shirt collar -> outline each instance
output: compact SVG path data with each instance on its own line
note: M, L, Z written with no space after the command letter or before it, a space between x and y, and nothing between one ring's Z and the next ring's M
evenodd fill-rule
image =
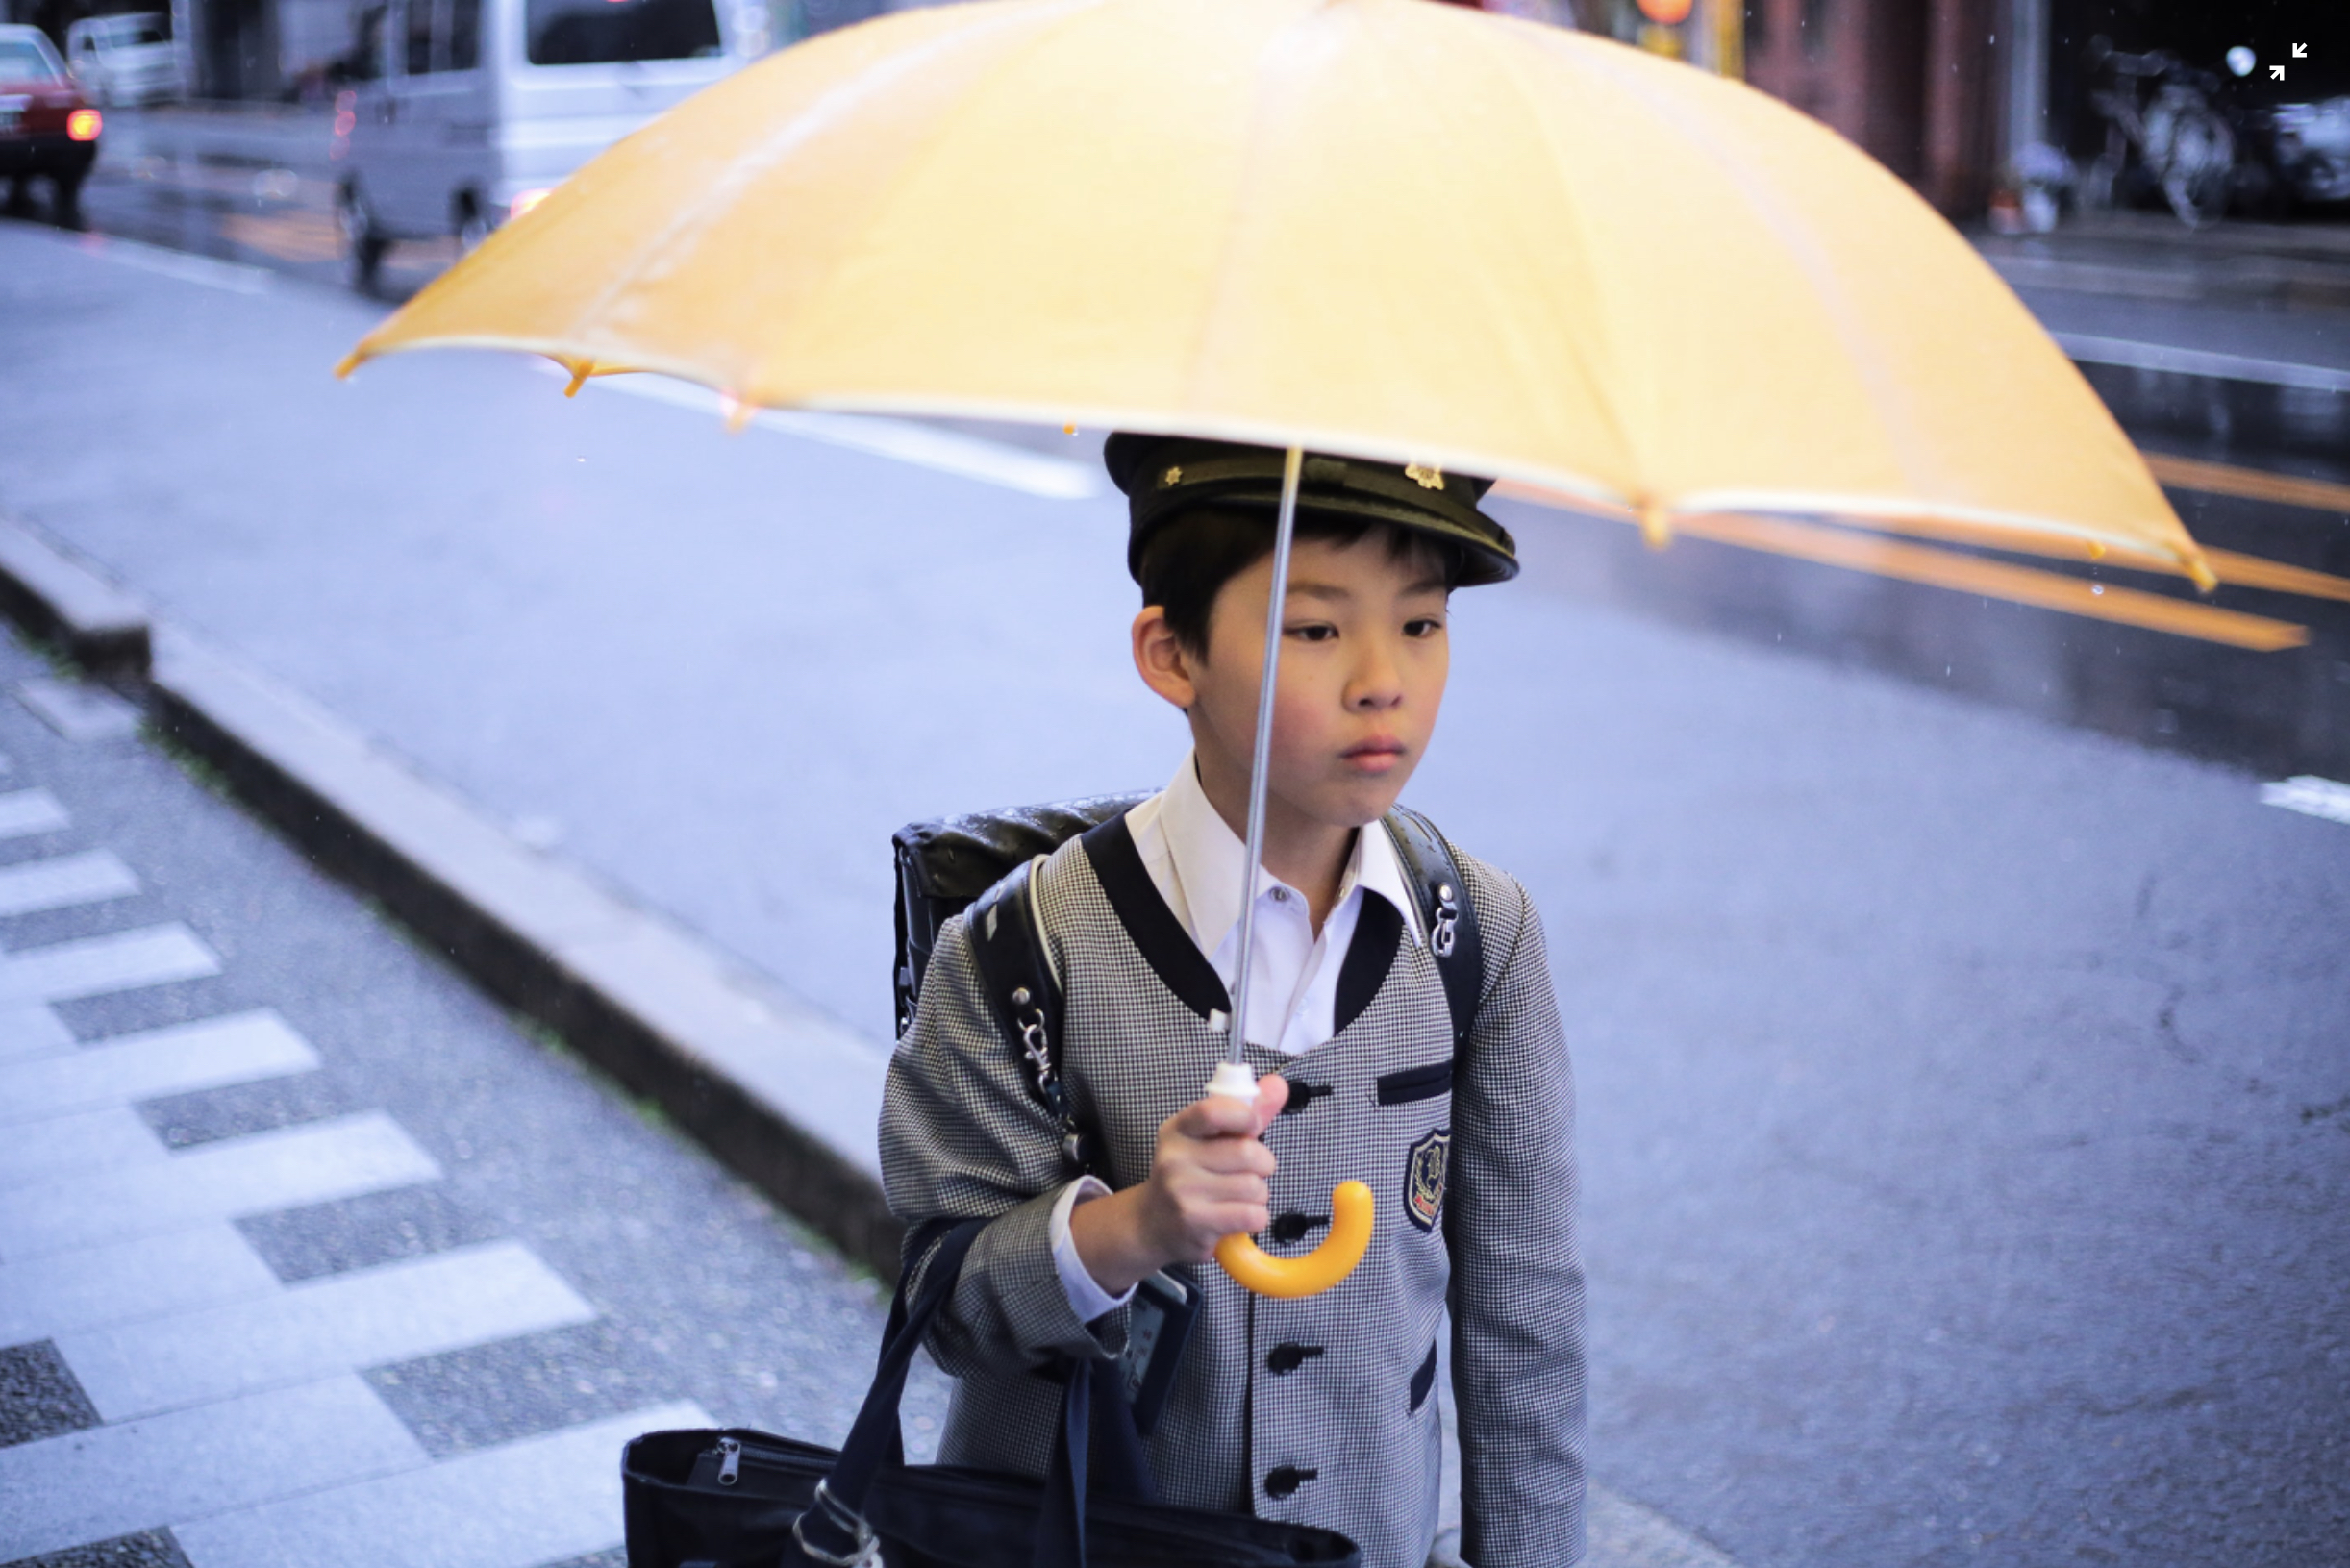
M1241 911L1245 846L1208 799L1198 780L1195 756L1188 753L1161 800L1158 820L1188 912L1193 937L1205 954L1216 954L1238 922ZM1395 908L1414 945L1421 941L1417 913L1390 836L1376 826L1357 832L1338 892L1339 905L1358 887L1378 894ZM1268 891L1280 882L1268 872L1260 881L1261 889Z

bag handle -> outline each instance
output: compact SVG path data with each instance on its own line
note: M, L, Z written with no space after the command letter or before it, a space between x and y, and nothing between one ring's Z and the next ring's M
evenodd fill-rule
M794 1523L785 1558L830 1568L850 1568L878 1561L877 1543L863 1517L867 1496L878 1476L904 1463L899 1409L913 1356L931 1324L955 1288L965 1257L987 1221L972 1220L930 1228L938 1233L930 1250L920 1290L910 1305L908 1299L909 1270L894 1292L881 1353L871 1385L830 1474L818 1483L814 1504ZM923 1257L919 1248L908 1250L911 1257Z
M794 1524L785 1568L806 1563L827 1568L866 1568L879 1562L878 1542L862 1516L874 1481L904 1464L899 1410L914 1354L956 1287L968 1252L988 1221L935 1221L918 1233L907 1256L927 1258L919 1291L909 1304L905 1276L895 1291L873 1381L831 1473L818 1484L814 1503ZM1086 1568L1085 1513L1092 1435L1099 1425L1111 1491L1147 1501L1152 1495L1147 1467L1114 1363L1088 1359L1071 1367L1064 1389L1061 1423L1038 1520L1034 1561L1038 1568Z

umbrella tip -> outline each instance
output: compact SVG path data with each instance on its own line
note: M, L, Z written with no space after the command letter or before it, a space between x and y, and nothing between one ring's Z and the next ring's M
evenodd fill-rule
M755 406L729 393L722 393L721 398L726 431L731 435L738 435L748 426L757 411Z
M592 361L586 361L574 365L565 367L570 371L570 378L564 389L563 395L567 398L574 397L593 372L594 365Z
M2195 585L2199 592L2209 595L2214 592L2219 585L2219 579L2201 549L2194 549L2185 560L2183 563L2188 575Z
M1644 499L1638 506L1638 522L1644 541L1650 549L1659 550L1666 548L1672 540L1672 531L1666 508L1662 504L1652 499Z
M362 351L355 348L335 365L333 373L337 380L347 380L363 361Z

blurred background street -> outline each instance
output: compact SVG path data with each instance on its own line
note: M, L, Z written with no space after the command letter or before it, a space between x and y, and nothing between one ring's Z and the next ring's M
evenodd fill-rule
M1456 601L1453 698L1409 802L1526 883L1542 908L1579 1077L1592 1325L1592 1469L1621 1528L1591 1562L1861 1568L1892 1563L2350 1565L2350 106L2339 197L2276 146L2278 104L2349 105L2350 46L2332 9L1997 0L1701 5L1681 24L1585 0L1552 14L1750 79L1845 130L1958 219L2102 395L2221 569L2214 596L2153 573L1886 538L1828 524L1711 518L1664 550L1521 492L1492 503L1521 542L1524 577ZM1124 504L1100 473L1100 433L772 413L729 436L714 396L619 377L566 399L552 368L487 355L399 357L337 385L335 361L479 234L400 236L356 289L348 174L362 84L213 43L190 57L196 99L108 109L101 155L69 212L37 181L0 226L0 510L449 787L524 846L575 865L820 1010L879 1061L890 1041L890 832L925 816L1163 783L1186 742L1125 663ZM871 1282L564 1053L513 1024L136 738L66 741L26 701L0 712L0 748L69 809L0 864L118 851L136 899L0 920L0 981L49 944L184 920L200 970L25 1022L24 1060L55 1063L137 1032L271 1008L296 1036L270 1073L62 1098L0 1059L0 1124L136 1115L125 1170L229 1139L371 1124L406 1164L363 1190L220 1207L188 1221L268 1292L416 1257L519 1270L538 1307L432 1341L356 1339L324 1361L119 1401L97 1387L101 1323L35 1314L28 1260L125 1240L41 1228L76 1172L25 1156L0 1223L0 1560L261 1562L255 1500L86 1508L95 1435L237 1399L294 1399L355 1455L323 1487L568 1432L588 1450L649 1411L837 1434L879 1320ZM2118 129L2114 84L2203 92L2241 145L2219 174L2168 165ZM554 1525L441 1558L344 1553L338 1560L529 1568L613 1544ZM764 14L762 43L853 18L807 4ZM9 649L5 682L39 695L38 660Z

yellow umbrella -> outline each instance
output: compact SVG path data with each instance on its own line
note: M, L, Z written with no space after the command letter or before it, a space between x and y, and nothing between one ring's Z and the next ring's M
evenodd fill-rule
M2153 558L2209 582L2208 569L2135 449L2047 335L1955 232L1896 179L1823 126L1746 87L1591 37L1418 0L991 0L899 14L794 46L710 89L601 157L367 336L348 362L419 344L491 344L544 352L578 373L644 368L698 381L750 404L1024 419L1225 436L1496 474L1636 514L1661 538L1675 512L1817 513L2013 548Z
M797 46L704 92L595 161L369 335L345 362L423 345L504 346L550 355L575 377L635 369L686 377L753 405L1040 420L1222 437L1288 448L1248 815L1247 865L1259 866L1278 632L1303 448L1504 477L1637 516L1660 543L1677 512L1817 513L2016 548L2138 556L2212 578L2141 459L2066 359L1969 247L1899 182L1823 127L1746 88L1588 37L1415 0L993 0L899 14ZM1324 1245L1307 1258L1267 1258L1240 1236L1217 1256L1249 1288L1288 1296L1328 1287L1363 1255L1372 1195L1347 1182ZM1211 1092L1250 1092L1238 1030Z

